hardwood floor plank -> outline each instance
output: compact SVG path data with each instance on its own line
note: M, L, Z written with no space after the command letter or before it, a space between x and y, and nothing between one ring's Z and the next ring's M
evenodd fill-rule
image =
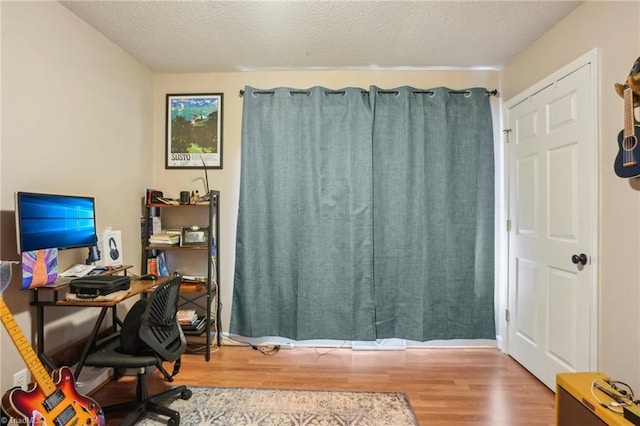
M275 355L265 355L248 347L224 346L211 354L211 361L207 363L201 354L184 354L182 361L182 368L172 385L304 389L397 392L406 393L421 425L491 426L508 425L555 425L555 408L554 393L511 358L495 349L455 349L445 348L423 349L409 349L402 351L352 351L348 349L283 349ZM135 377L126 377L110 383L92 395L102 406L135 398ZM150 378L150 390L155 393L168 385L156 371ZM121 417L111 417L108 424L117 424Z

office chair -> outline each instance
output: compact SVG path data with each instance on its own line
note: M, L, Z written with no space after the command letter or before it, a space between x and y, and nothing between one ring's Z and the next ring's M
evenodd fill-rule
M136 395L138 399L102 408L107 413L116 411L129 412L120 425L132 425L138 419L150 412L157 413L169 417L167 425L178 426L180 421L180 413L160 405L160 401L175 396L185 399L191 398L191 391L184 386L172 387L159 394L149 396L146 379L147 370L152 367L157 367L168 381L174 380L163 367L162 362L175 362L173 374L178 373L180 356L186 350L186 339L176 317L180 282L178 275L159 285L148 298L138 300L127 314L123 323L120 333L98 344L97 349L88 355L84 365L99 367L111 367L116 371L120 369L138 369Z

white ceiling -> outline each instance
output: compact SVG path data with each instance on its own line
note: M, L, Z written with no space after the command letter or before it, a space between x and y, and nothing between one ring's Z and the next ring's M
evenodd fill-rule
M238 0L234 1L138 1L87 0L83 1L60 1L63 5L153 71L170 73L263 70L342 69L499 69L570 13L582 1L493 1L487 0L359 1L355 0L285 1Z

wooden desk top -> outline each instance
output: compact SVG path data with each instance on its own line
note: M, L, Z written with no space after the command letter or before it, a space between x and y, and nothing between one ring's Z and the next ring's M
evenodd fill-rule
M72 280L78 277L64 277L58 276L57 280L51 284L45 286L37 287L28 290L36 292L40 291L44 292L65 290L69 285ZM122 266L115 267L111 269L105 270L97 275L104 276L110 276L121 272L125 272L125 276L127 270L133 267L133 265L120 265ZM90 277L91 275L87 275Z
M91 299L81 300L66 300L65 296L69 289L70 282L72 278L59 279L56 283L58 285L38 287L30 290L34 292L34 300L31 304L37 306L62 306L85 307L110 307L116 305L124 300L151 290L157 285L166 281L172 277L160 277L156 280L140 280L131 276L130 288L127 293L122 297L115 300L107 301L96 301ZM99 275L111 275L125 271L133 266L130 265L124 265L102 273ZM40 294L44 295L46 294L51 295L43 300L37 296Z
M609 379L607 375L597 372L580 372L576 373L563 373L557 374L556 379L557 386L561 387L574 397L578 401L584 405L609 425L632 425L632 423L625 419L622 414L615 413L601 406L593 396L591 392L591 388L592 384L595 379ZM601 393L597 394L601 400L605 402L611 401L611 398Z

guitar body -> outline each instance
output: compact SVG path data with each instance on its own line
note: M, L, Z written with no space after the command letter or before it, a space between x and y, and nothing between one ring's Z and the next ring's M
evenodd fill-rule
M614 163L614 170L618 177L625 178L630 178L640 176L640 125L636 124L633 127L633 132L626 135L624 130L619 133L618 140L619 150Z
M2 399L2 407L10 416L25 419L29 425L45 425L49 426L64 425L85 425L102 426L106 424L103 412L96 402L90 398L81 395L77 392L72 371L67 366L54 371L52 376L57 390L50 395L46 395L40 387L36 385L26 391L16 387L6 392Z
M12 417L24 420L15 423L22 423L30 425L65 426L78 426L82 425L101 426L106 425L104 413L95 401L78 393L76 389L73 373L68 367L61 367L50 376L34 350L21 330L2 297L0 297L0 319L35 380L35 384L25 391L18 387L7 391L3 396L1 402L3 411ZM0 296L11 280L11 263L0 261ZM8 422L14 424L13 419Z

